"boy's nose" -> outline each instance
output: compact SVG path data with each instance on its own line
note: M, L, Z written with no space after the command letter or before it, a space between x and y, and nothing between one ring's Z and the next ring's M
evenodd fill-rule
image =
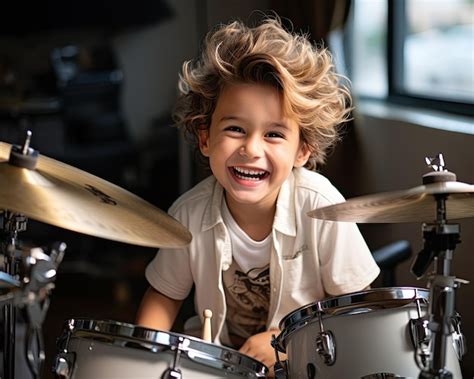
M250 158L260 157L263 153L263 146L262 141L261 141L257 138L253 137L255 138L247 138L244 143L241 147L239 153L240 151L240 154Z

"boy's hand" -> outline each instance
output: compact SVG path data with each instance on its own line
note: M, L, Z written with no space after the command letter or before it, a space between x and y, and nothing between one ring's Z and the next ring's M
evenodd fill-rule
M268 330L268 331L256 334L248 338L242 346L239 351L240 352L249 356L261 362L265 365L270 369L270 377L273 377L274 373L273 367L276 361L275 353L274 349L271 344L272 335L278 335L280 331L276 330ZM284 360L286 357L284 354L280 353L280 359Z

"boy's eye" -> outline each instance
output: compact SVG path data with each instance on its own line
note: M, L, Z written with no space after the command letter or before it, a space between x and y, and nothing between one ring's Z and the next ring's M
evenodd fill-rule
M268 137L273 138L284 138L284 135L282 133L276 132L269 132L265 135Z
M243 131L244 130L240 127L236 126L229 126L224 129L226 131L227 131L239 133L242 133Z

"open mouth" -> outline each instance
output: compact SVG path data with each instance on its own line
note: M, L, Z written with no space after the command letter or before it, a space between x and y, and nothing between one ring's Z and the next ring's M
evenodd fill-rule
M269 172L265 170L254 169L250 169L241 167L231 167L231 170L236 177L243 180L255 181L259 181L264 179L269 176Z

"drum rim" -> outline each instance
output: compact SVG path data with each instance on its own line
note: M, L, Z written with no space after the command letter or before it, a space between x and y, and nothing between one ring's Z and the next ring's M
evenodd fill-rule
M280 320L279 327L281 333L276 339L274 345L280 352L286 353L287 338L295 332L306 325L317 320L316 316L319 312L318 305L319 303L323 318L344 314L366 313L381 309L382 308L373 306L384 301L399 301L406 304L414 302L416 297L421 300L423 305L427 303L429 295L429 290L425 288L415 287L384 287L364 290L333 297L311 303L301 307L291 312ZM399 307L399 305L381 307L385 309ZM352 300L358 300L354 303Z
M63 334L58 341L58 345L64 340L67 344L72 337L83 338L85 337L75 335L80 332L87 332L92 335L117 337L117 340L127 341L140 343L140 349L149 351L153 353L157 353L157 346L177 347L191 360L195 362L212 368L223 369L232 373L244 376L248 376L249 372L257 377L266 377L269 369L263 363L253 358L243 354L231 348L207 342L194 337L169 331L164 331L152 329L129 323L111 320L82 318L71 318L64 322ZM212 362L221 362L220 366L213 365ZM67 350L67 346L63 346L59 349ZM143 343L151 346L144 346Z

